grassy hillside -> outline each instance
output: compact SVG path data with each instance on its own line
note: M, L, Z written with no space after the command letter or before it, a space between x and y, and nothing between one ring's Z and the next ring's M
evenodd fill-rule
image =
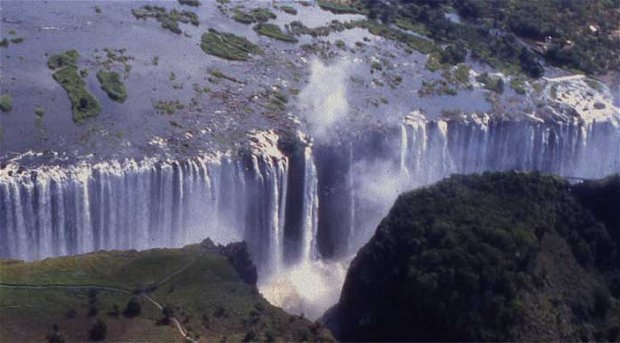
M361 249L352 263L345 282L339 304L325 317L338 339L358 341L523 341L615 341L620 339L620 281L614 237L618 238L617 226L606 225L619 217L607 209L620 208L620 175L603 182L589 182L574 186L555 177L521 173L486 173L482 175L454 176L435 185L400 196L369 242ZM593 199L607 204L601 212L614 220L590 210Z
M8 342L33 342L60 335L67 341L81 341L92 340L91 329L97 320L104 321L106 328L105 341L117 341L175 342L184 340L172 319L176 319L190 337L199 341L216 341L267 340L272 341L331 340L330 333L305 319L289 315L268 303L258 292L254 284L248 283L238 262L244 258L224 254L204 245L193 245L180 249L157 249L140 252L132 251L98 252L80 256L62 257L27 263L8 259L0 263L0 340ZM140 314L128 310L131 299L140 304ZM158 308L149 298L165 307L165 312ZM44 284L45 288L18 288ZM243 248L235 254L248 254Z

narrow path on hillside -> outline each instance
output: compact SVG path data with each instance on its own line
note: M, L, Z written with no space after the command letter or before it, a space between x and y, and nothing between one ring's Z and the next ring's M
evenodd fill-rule
M0 288L27 289L94 289L120 293L127 294L136 294L131 290L126 288L106 285L88 284L27 284L21 283L17 284L0 282ZM159 286L169 281L174 276L182 272L204 255L203 254L189 262L180 268L168 274L162 279L153 285ZM178 320L173 316L171 319L179 332L186 340L193 342L198 342L192 338ZM137 294L155 306L161 311L164 306L151 297L146 293L139 293Z

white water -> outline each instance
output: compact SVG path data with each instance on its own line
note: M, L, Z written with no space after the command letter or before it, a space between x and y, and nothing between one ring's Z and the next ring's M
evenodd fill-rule
M319 207L341 205L324 201L315 164L318 158L309 144L303 151L303 171L301 179L289 179L291 160L278 149L278 137L272 132L255 134L251 139L249 152L239 156L224 155L195 157L182 161L131 161L90 164L83 163L70 167L47 166L21 171L19 160L10 161L0 172L0 256L30 260L69 254L79 254L101 249L146 249L156 247L176 247L198 242L209 237L220 244L245 239L259 269L261 291L274 303L292 311L305 312L308 317L319 314L335 301L344 278L345 262L325 262L321 254L318 223ZM393 143L387 151L370 153L374 147L355 140L342 156L349 168L342 181L347 187L342 217L351 219L348 226L341 228L344 245L337 247L347 259L366 242L399 193L440 179L454 173L469 173L487 170L538 170L566 176L598 178L620 171L620 128L610 123L592 123L585 125L549 125L537 122L503 123L473 122L467 123L431 122L415 117L407 117L399 128L385 134L384 140ZM300 248L292 262L284 259L287 208L296 206L303 216L297 229ZM303 197L298 201L287 201L291 188L303 182Z

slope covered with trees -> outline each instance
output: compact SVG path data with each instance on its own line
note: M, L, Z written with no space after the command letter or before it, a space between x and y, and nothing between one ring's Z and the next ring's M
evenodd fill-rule
M616 251L620 202L620 176L601 181L572 185L555 177L520 173L486 173L472 176L454 176L435 185L400 196L369 242L360 250L351 264L339 302L325 317L337 338L347 341L385 341L556 340L618 340L620 331L619 274Z

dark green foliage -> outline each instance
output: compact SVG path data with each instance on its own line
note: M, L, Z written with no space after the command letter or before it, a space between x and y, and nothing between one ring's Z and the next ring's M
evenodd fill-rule
M440 59L441 63L449 64L454 65L464 62L467 54L467 52L464 46L460 44L455 44L453 45L449 45L444 49L440 53Z
M233 19L239 22L246 24L258 23L262 23L266 22L271 19L276 19L277 15L266 8L255 8L248 12L244 11L237 7L234 11Z
M97 73L97 78L101 84L101 88L106 92L111 99L117 102L122 103L127 99L127 92L124 84L118 72L111 72L102 70Z
M156 20L160 23L161 27L177 34L183 33L179 26L179 23L190 23L195 26L199 26L199 19L196 13L189 11L180 11L173 9L168 12L165 8L158 6L145 5L141 8L132 10L132 13L136 19L143 19L152 18Z
M373 20L362 20L350 23L349 22L349 27L359 27L368 29L372 34L384 37L384 38L400 42L405 44L409 47L424 53L430 53L438 50L434 43L430 40L425 39L397 30Z
M260 34L268 37L283 41L292 43L296 43L297 39L290 34L283 32L278 25L269 23L258 23L254 28L255 31Z
M379 19L385 23L392 22L401 27L413 28L440 41L449 42L463 42L487 63L497 67L512 69L517 68L535 78L540 77L544 71L535 52L541 53L548 62L564 67L582 70L587 73L602 73L620 68L620 40L616 32L617 24L620 20L619 4L617 0L576 1L558 0L539 1L521 0L496 0L492 1L472 0L398 0L387 6L383 2L375 0L360 0L370 19ZM454 9L465 19L462 23L452 22L445 17L445 13ZM516 36L525 39L529 46L524 46L511 37Z
M433 186L401 195L370 241L359 251L348 272L339 303L335 309L336 335L340 340L370 341L502 341L515 339L513 328L525 320L526 305L520 295L524 292L534 292L544 284L544 275L536 273L543 237L561 237L576 256L585 248L593 258L581 261L582 268L591 270L604 261L615 258L615 249L604 226L579 201L568 183L557 178L532 174L511 172L464 176L453 176ZM590 312L603 319L611 306L610 296L604 283L599 288L579 299L573 299L572 311L579 322L591 321Z
M105 322L101 320L97 320L93 325L90 330L89 333L89 339L93 341L101 341L105 339L107 334L107 326Z
M499 94L502 94L504 90L504 83L502 78L494 76L492 76L487 73L484 73L476 77L476 80L481 83L482 83L483 87Z
M141 304L139 298L135 297L132 297L127 304L123 314L127 317L134 317L138 316L141 312Z
M5 94L1 96L0 97L0 111L5 112L10 112L12 109L12 98L10 94Z
M190 6L193 7L197 7L201 5L201 2L198 0L178 0L179 4L184 5Z
M89 118L95 117L100 113L101 109L99 102L86 88L86 84L78 72L77 65L77 60L79 56L78 52L74 50L69 50L49 57L47 64L50 69L54 70L53 77L65 90L68 94L71 104L74 122L80 123Z
M64 52L50 56L47 63L48 67L53 70L66 66L71 67L77 68L77 60L79 57L79 53L75 50L69 50Z
M203 34L201 40L201 47L204 52L224 59L244 61L251 59L251 55L258 55L263 53L262 49L245 38L230 33L220 32L210 28L208 32Z
M9 40L7 38L3 38L0 42L0 47L8 47L9 45Z
M73 114L73 120L78 123L82 123L85 119L97 116L101 110L99 102L91 93L86 90L85 83L78 73L76 68L70 67L64 67L54 72L53 77L67 92L71 102Z
M288 6L284 5L286 6L280 6L280 9L286 13L291 15L295 15L297 14L297 10L293 7L292 6Z

